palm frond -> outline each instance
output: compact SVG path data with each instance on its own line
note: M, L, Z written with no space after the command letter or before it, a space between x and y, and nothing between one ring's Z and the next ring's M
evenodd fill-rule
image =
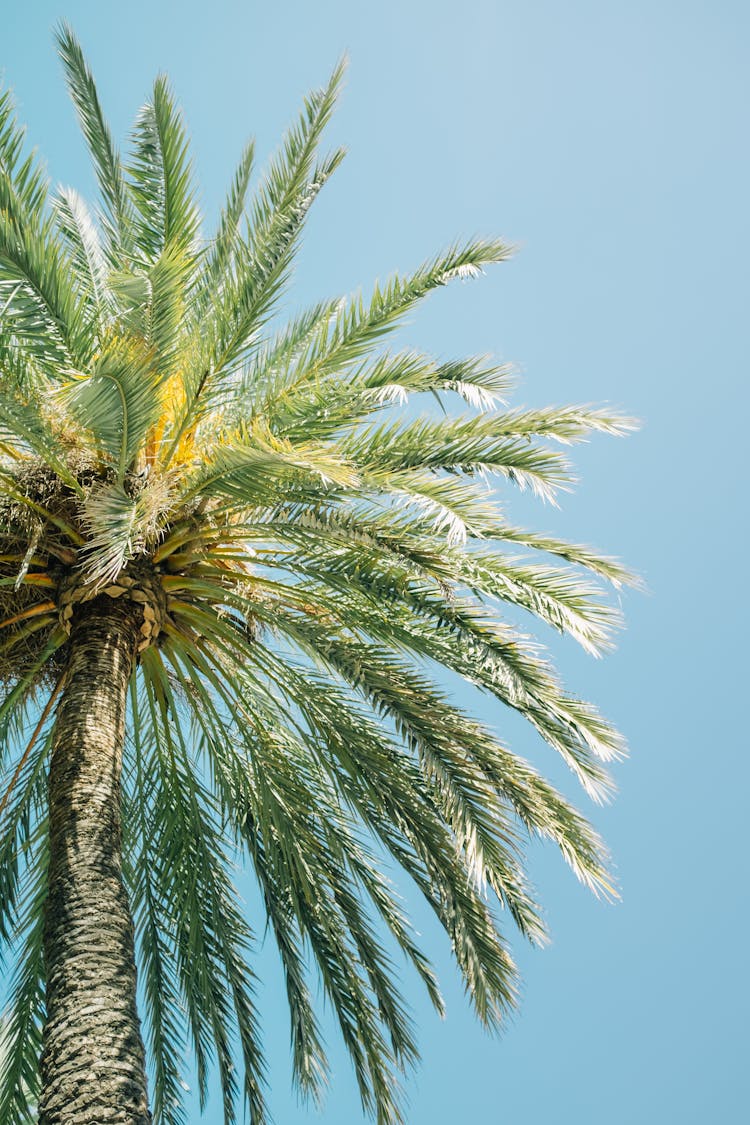
M78 279L85 287L88 302L97 333L101 337L104 332L111 299L108 289L108 267L97 228L85 202L74 189L60 189L54 203L54 210L58 227L69 250Z
M501 540L514 543L556 556L601 576L617 588L625 586L636 588L642 588L642 580L615 558L603 555L599 552L589 547L560 540L554 537L533 532L506 524L502 528L498 528L495 534Z
M243 382L248 389L246 407L268 416L275 430L292 439L304 436L325 438L350 429L377 411L406 404L412 394L455 392L476 408L487 410L494 408L511 385L508 367L489 364L481 358L439 363L430 357L407 351L393 355L386 354L352 369L347 378L332 373L319 377L312 371L308 380L304 355L281 356L287 361L281 368L274 356L260 356L255 373L250 371ZM235 395L235 408L244 406L241 392ZM337 312L337 305L332 305L331 314Z
M138 940L145 1004L146 1029L154 1075L154 1095L153 1114L156 1125L185 1125L183 1069L185 1049L184 1016L171 944L168 937L171 924L170 902L164 900L154 876L160 859L154 843L153 810L159 799L158 777L149 744L154 735L139 703L135 677L132 678L130 696L130 768L125 774L123 822L125 833L125 867L133 896L132 906Z
M341 442L342 452L354 463L385 481L390 470L397 473L414 469L467 474L500 473L523 489L527 487L542 498L553 501L558 490L569 486L571 479L569 464L558 452L517 439L500 436L493 427L493 415L437 422L421 421L408 424L386 424L357 433Z
M195 301L202 308L215 292L215 287L221 284L222 279L230 269L234 255L240 249L242 232L242 220L245 214L248 190L255 156L255 141L249 141L243 150L224 205L215 237L207 249L201 276L196 288Z
M456 279L468 279L478 275L485 265L506 261L513 249L502 241L477 239L450 247L443 253L424 263L412 274L402 278L395 274L384 286L376 285L368 303L359 295L343 304L334 320L322 324L306 355L305 368L300 377L306 382L341 369L359 360L397 326L414 306L431 292Z
M10 1125L28 1125L37 1120L36 1104L40 1090L39 1058L41 1053L42 1029L45 1007L45 983L43 957L44 904L46 896L47 841L45 825L42 821L36 830L32 855L27 861L26 886L23 906L18 923L18 938L15 950L17 969L11 982L9 999L0 1044L3 1065L0 1069L0 1119Z
M282 502L285 490L312 490L313 494L322 495L332 486L350 486L358 481L357 471L332 449L325 444L303 443L294 444L277 439L259 427L233 435L228 435L196 477L188 481L185 496L226 496L244 507L252 504L256 490L260 500L270 498L272 485L276 485L278 501Z
M477 840L493 841L492 814L482 802L492 798L485 781L476 789L477 778L466 774L464 747L453 746L448 752L442 740L439 747L441 755L440 781L449 787L450 800L446 807L452 823L472 855L476 852ZM471 956L471 971L467 979L467 986L478 990L475 998L484 1018L493 1023L513 995L508 986L508 975L512 970L504 955L497 962L497 946L490 943L486 928L476 932L467 931L465 938L468 947L474 950ZM256 663L262 651L257 645L247 643L241 630L237 631L228 620L210 615L194 606L182 604L174 609L204 635L212 638L220 653L218 667L225 679L229 668L243 667L247 676L248 663ZM254 677L245 680L241 693L228 705L245 713L250 699L258 699L259 681ZM398 691L393 675L381 674L383 695L369 697L380 714L385 709L385 691ZM365 651L360 648L354 664L356 671L353 682L359 688L365 674L360 655ZM414 699L413 684L408 680L408 706L423 704L422 699ZM533 911L523 912L532 932L540 934L539 921L532 925ZM296 635L302 648L311 651L304 635L305 627L303 623ZM274 686L275 691L282 690L286 679L283 668ZM347 677L348 665L336 663L336 670ZM480 962L475 961L480 947L484 950ZM278 663L278 656L269 657L268 664ZM295 630L284 620L284 627L292 634ZM512 892L513 881L508 881L505 891ZM276 620L283 620L277 606ZM219 689L220 681L215 680L213 686ZM392 673L398 667L394 665L387 670ZM326 660L331 657L327 649Z
M0 403L0 442L4 443L19 460L35 454L41 462L53 469L64 482L76 492L80 492L80 485L68 466L58 435L50 424L49 418L42 414L39 401L7 391Z
M143 446L148 433L159 419L162 407L160 390L166 376L151 363L146 349L134 342L114 338L102 351L87 375L74 378L60 393L66 409L91 433L95 447L113 465L120 485Z
M237 1085L232 1050L233 1033L238 1033L243 1059L243 1089L254 1121L261 1125L265 1118L263 1091L264 1062L259 1043L253 996L253 977L246 961L253 934L235 906L236 894L226 871L227 861L210 795L200 786L191 760L177 702L159 656L151 649L144 654L143 667L149 719L154 736L152 752L157 756L161 795L151 827L161 860L159 894L169 903L177 924L175 943L183 1000L187 1009L198 1065L202 1100L206 1094L205 1039L208 1025L216 1049L223 1094L225 1119L229 1123L235 1120ZM184 911L185 902L191 903L192 910Z
M309 209L321 188L340 162L343 153L338 151L314 165L316 151L323 131L331 116L343 74L343 63L335 69L326 87L309 95L298 124L287 134L281 154L273 161L250 208L251 216L247 237L239 242L220 286L215 286L215 295L207 322L201 327L207 343L198 363L185 376L185 414L168 457L201 403L202 410L221 377L235 370L251 346L286 281L297 241Z
M56 30L57 45L64 69L69 92L77 113L79 122L91 156L105 208L105 227L108 237L107 251L114 264L120 263L123 250L126 254L131 244L132 203L129 197L120 156L114 144L109 126L104 116L93 76L78 41L69 26L63 21Z
M361 847L348 833L343 842L338 838L345 826L343 809L326 801L321 777L314 788L305 779L307 770L302 749L287 732L258 723L251 732L244 726L244 738L249 739L247 765L252 781L244 787L245 803L237 811L243 815L245 836L266 898L291 892L292 909L313 950L320 973L350 1050L356 1051L355 1066L364 1103L377 1108L383 1120L397 1120L389 1069L399 1056L404 1062L413 1057L413 1042L380 953L352 890L347 891L346 859L362 856ZM382 1019L393 1040L393 1056L378 1026ZM302 1074L310 1070L308 1038ZM278 912L274 912L276 926L280 925ZM371 988L378 1005L367 994ZM356 970L359 963L365 976Z
M114 581L132 559L145 553L160 537L161 525L160 521L163 486L161 480L145 481L136 492L126 491L119 482L104 484L90 490L80 504L80 517L87 534L86 542L78 553L81 569L92 589L99 589Z
M49 747L49 730L44 737L32 737L28 745L29 753L2 771L2 809L0 813L0 948L11 944L18 930L19 922L19 893L28 879L29 856L33 854L40 818L44 820L46 800L46 766Z
M12 331L16 346L35 361L51 378L58 378L62 369L87 362L94 341L82 302L75 288L67 259L48 218L35 225L18 211L12 201L9 209L0 208L0 297L4 302L4 320Z
M135 126L130 189L137 213L136 232L137 245L149 262L154 262L166 250L186 251L191 247L197 234L198 216L192 189L192 174L185 128L165 77L161 75L155 82L151 99L142 108Z
M0 92L0 202L3 210L11 211L18 222L23 217L35 223L39 222L42 217L47 196L48 184L47 178L34 153L24 156L25 142L25 130L17 121L14 99L8 90Z

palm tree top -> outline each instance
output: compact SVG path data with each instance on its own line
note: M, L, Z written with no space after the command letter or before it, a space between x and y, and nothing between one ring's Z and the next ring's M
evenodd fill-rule
M279 327L278 313L309 208L343 156L319 148L341 84L343 65L313 94L253 190L254 145L244 149L213 237L203 235L184 124L167 81L160 76L136 120L127 157L116 148L79 43L65 24L56 33L66 79L96 171L100 197L94 213L71 188L51 193L41 166L27 152L9 92L0 94L0 670L4 693L0 709L0 935L18 964L4 1033L6 1068L0 1083L0 1120L21 1122L38 1087L37 1058L44 997L41 933L46 855L45 779L55 705L64 688L71 623L97 598L120 599L137 621L139 656L130 686L123 796L124 870L135 919L156 1121L180 1122L182 1055L191 1044L203 1098L212 1059L218 1063L228 1122L244 1093L254 1122L265 1121L264 1067L254 989L251 945L264 923L244 917L231 881L231 862L241 855L255 875L285 973L296 1080L305 1094L321 1097L328 1067L310 988L320 979L354 1064L364 1107L383 1122L400 1120L396 1075L417 1058L415 1037L382 936L416 968L438 1010L443 1005L433 970L383 869L384 852L408 875L446 930L469 997L482 1022L495 1027L515 1001L516 973L501 927L507 915L530 941L543 941L545 929L524 871L523 848L529 834L552 840L579 878L597 893L614 894L601 843L578 811L531 767L451 698L443 673L453 673L526 717L595 800L611 791L606 762L623 754L623 740L593 707L567 692L538 646L502 617L504 604L518 607L597 654L607 650L620 617L602 587L634 581L616 559L511 524L495 501L495 485L510 483L550 501L573 480L562 445L633 428L631 419L594 406L510 409L511 372L483 357L444 359L388 345L410 310L433 290L508 258L510 246L493 238L456 243L412 272L349 298L322 301ZM418 408L437 397L444 411L438 419Z

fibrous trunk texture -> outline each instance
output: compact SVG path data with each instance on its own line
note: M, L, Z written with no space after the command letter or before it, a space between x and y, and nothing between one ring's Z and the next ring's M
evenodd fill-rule
M146 1125L151 1119L148 1107L144 1051L136 1005L136 978L133 925L121 871L120 781L128 684L139 638L131 607L103 596L86 603L73 623L65 684L56 719L49 779L50 861L44 943L47 985L47 1019L44 1032L40 1125Z

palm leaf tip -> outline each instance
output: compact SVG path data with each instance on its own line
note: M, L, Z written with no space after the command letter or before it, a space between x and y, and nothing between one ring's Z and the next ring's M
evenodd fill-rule
M55 35L68 89L93 163L105 209L105 218L111 253L119 245L129 247L128 228L132 207L124 177L121 159L102 109L94 79L79 42L69 24L63 21L56 28Z

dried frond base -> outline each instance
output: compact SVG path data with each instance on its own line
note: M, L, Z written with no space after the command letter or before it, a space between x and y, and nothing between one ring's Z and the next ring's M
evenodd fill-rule
M0 466L3 487L0 491L0 683L9 685L30 673L46 649L52 630L61 627L69 635L73 617L86 603L99 594L130 601L139 627L139 653L158 640L166 613L166 595L151 562L137 553L105 583L92 582L85 565L90 542L85 503L54 471L34 458L21 463L4 461ZM70 449L66 467L88 495L94 490L111 487L111 477L82 452ZM38 677L40 684L57 680L67 660L67 644L63 644L45 664ZM126 478L124 494L139 495L145 487L141 478ZM165 502L169 492L166 487L152 489Z
M51 468L32 458L24 462L6 461L2 464L3 487L0 493L0 683L10 683L27 674L39 659L47 644L50 631L57 619L56 608L44 609L55 601L57 587L68 569L76 564L77 556L72 542L55 522L75 528L78 521L76 496ZM72 449L67 456L69 469L82 484L95 477L95 469L90 456ZM55 681L65 665L66 653L64 645L46 664L40 675L40 682Z

